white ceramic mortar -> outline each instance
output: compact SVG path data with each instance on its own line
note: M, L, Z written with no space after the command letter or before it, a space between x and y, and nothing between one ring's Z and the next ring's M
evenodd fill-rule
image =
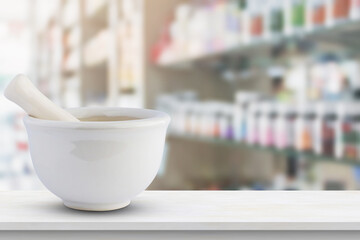
M114 210L127 206L133 198L148 187L156 175L161 163L166 133L170 118L167 114L153 110L122 108L76 108L68 111L78 118L97 116L129 116L141 119L124 121L74 122L68 122L38 119L28 116L24 117L24 121L28 134L31 156L36 173L44 185L53 193L63 200L64 204L71 208L83 210L100 211Z

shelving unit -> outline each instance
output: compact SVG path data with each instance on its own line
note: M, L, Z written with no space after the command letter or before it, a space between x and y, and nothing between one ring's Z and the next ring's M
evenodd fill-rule
M303 152L297 151L293 149L283 149L283 150L272 147L265 147L258 145L250 145L246 143L242 142L238 142L230 140L210 138L204 137L187 135L183 134L184 135L178 134L171 134L168 136L168 140L182 140L194 142L203 143L233 148L239 148L253 150L268 152L274 154L282 156L297 156L300 158L304 158L310 161L315 162L327 162L341 164L346 164L351 166L355 166L360 167L360 162L353 160L336 158L331 156L319 155L313 153L307 152Z
M65 0L57 0L45 21L49 23L44 27L37 29L37 45L42 47L37 55L37 78L44 92L56 102L65 107L73 107L97 105L132 107L148 107L153 108L157 92L161 88L151 74L153 64L149 61L151 48L157 37L162 24L172 10L181 0L160 1L156 4L162 5L159 9L148 0L109 0L93 1L81 0L77 1ZM56 29L56 36L48 38L51 29ZM59 70L55 73L49 73L50 65ZM49 57L54 51L58 52L56 58ZM153 24L155 19L160 20L157 25ZM52 45L51 49L46 46Z
M344 54L357 57L359 53L360 45L358 39L360 35L360 20L349 19L337 22L330 26L315 28L311 31L307 30L296 32L290 35L279 35L272 38L260 38L245 44L241 42L230 47L214 52L209 52L193 57L186 57L167 62L150 62L150 54L148 53L148 61L146 67L146 74L147 86L159 86L146 96L146 101L149 107L155 106L155 97L161 94L191 89L198 94L199 99L214 99L233 102L233 98L237 89L261 92L265 95L271 93L271 87L263 68L255 68L256 76L249 79L230 83L226 83L212 67L214 62L221 62L224 58L242 56L254 59L267 60L265 54L271 55L271 51L280 45L288 42L303 41L317 42L322 47L334 50L345 50ZM155 180L154 189L158 186L180 185L185 187L188 181L208 181L207 186L214 182L223 180L227 177L242 181L231 175L233 168L240 176L247 165L254 165L259 168L268 168L273 171L270 175L278 171L279 164L286 161L287 157L292 155L305 160L308 164L320 165L321 173L333 171L333 167L350 177L353 172L352 167L358 167L360 163L346 159L338 159L326 156L320 156L310 153L302 153L292 150L279 150L272 148L265 148L258 146L250 146L244 143L187 135L179 135L171 133L167 138L168 146L167 160L166 164L168 171L162 178ZM168 17L178 4L186 1L162 1L163 7L156 15L150 13L156 11L154 7L148 6L146 15L147 19L147 46L148 52L158 39L160 34L164 32L164 26L169 23ZM220 174L226 166L228 175L224 177ZM174 178L179 178L175 183L170 182ZM183 172L183 176L178 176L179 171ZM269 64L278 64L270 61Z
M38 46L52 45L52 49L46 48L40 49L39 59L43 55L46 59L41 62L42 69L52 69L49 67L54 65L54 69L60 69L55 73L42 74L39 70L39 81L51 86L48 94L53 100L65 107L73 107L97 105L122 106L129 104L129 95L132 100L131 107L143 107L142 93L143 77L142 64L134 65L128 71L133 73L131 81L121 74L120 69L126 68L128 59L119 57L124 49L125 40L122 36L121 25L128 20L123 12L123 5L136 3L138 8L132 10L138 12L136 21L142 24L142 1L112 0L89 1L83 0L76 1L66 0L57 0L53 11L49 16L49 24L44 28L38 30ZM141 48L132 57L139 63L143 62L143 52ZM126 27L134 32L142 32L142 25L130 25ZM127 41L136 43L141 41L141 33ZM52 29L56 29L56 34L50 39L46 38ZM56 58L48 59L52 52L56 52ZM128 89L124 92L122 86L128 84Z
M247 43L240 42L234 46L214 52L207 52L195 57L188 57L164 63L158 63L159 67L170 68L177 68L181 69L186 68L191 68L194 64L214 59L225 56L238 55L240 54L245 55L253 55L290 40L298 39L309 40L315 40L327 42L334 42L349 47L349 51L358 53L360 44L357 39L360 37L360 20L345 20L330 26L325 26L311 30L295 32L293 34L289 35L282 34L268 39L263 38L254 40Z

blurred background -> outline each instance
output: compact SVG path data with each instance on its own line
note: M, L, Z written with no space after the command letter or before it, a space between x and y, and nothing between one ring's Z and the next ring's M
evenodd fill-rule
M0 0L0 89L1 93L12 77L19 73L26 73L44 94L63 107L98 106L141 107L157 109L170 113L172 119L167 138L162 167L149 189L200 190L241 190L245 189L264 190L360 190L360 67L359 62L360 38L360 0L97 0ZM22 121L23 111L0 95L0 190L30 190L43 188L34 172L28 150L27 137Z

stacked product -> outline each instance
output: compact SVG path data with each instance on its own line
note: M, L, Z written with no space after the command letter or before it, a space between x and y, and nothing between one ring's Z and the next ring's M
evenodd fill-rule
M177 123L172 130L183 133L202 136L225 139L232 140L233 138L233 106L229 103L217 102L207 102L187 103L183 104L179 103L179 107L180 111L175 114L178 118Z
M247 127L246 122L247 124L246 116L247 118L248 114L250 103L258 99L259 95L253 92L240 92L235 95L236 106L237 106L234 110L234 121L238 124L234 124L234 131L235 129L234 136L235 140L239 141L246 138L247 134Z
M342 103L337 105L337 110L338 116L336 124L336 146L335 150L336 154L336 157L340 158L355 159L360 159L360 147L359 143L360 141L359 137L360 129L360 103Z
M335 138L337 117L336 110L333 105L324 103L318 103L316 109L317 117L315 123L315 131L316 135L314 137L315 140L314 151L318 154L334 156L335 154Z
M274 128L274 132L277 134L274 134L274 146L279 149L285 149L290 148L295 145L295 131L294 124L296 115L296 111L291 105L284 103L277 103L277 118L275 119Z
M177 6L174 14L174 18L166 27L166 29L158 42L154 47L153 57L155 62L166 64L174 61L229 49L240 44L246 44L255 40L262 39L268 39L281 35L291 35L306 31L312 31L320 27L331 27L348 19L355 20L360 18L360 5L359 0L263 0L242 1L232 0L227 1L221 0L206 0L200 2L196 1L192 3L184 3Z
M313 106L309 104L302 104L298 106L296 116L297 114L297 116L294 123L295 133L295 145L293 146L292 147L299 151L308 152L312 152L314 148L314 144L315 124L314 125L315 117L315 112Z
M212 138L218 138L230 140L234 139L233 121L234 117L234 105L231 103L216 101L206 101L202 102L197 99L196 95L191 92L187 92L170 95L160 96L157 102L158 108L169 113L172 117L172 121L168 130L174 134L184 134L195 135Z
M243 142L253 145L256 144L265 147L273 147L279 149L293 149L300 152L307 152L332 157L351 159L360 159L360 105L356 102L338 102L334 103L322 102L294 105L271 101L262 101L254 100L249 102L248 105L244 105L242 99L249 94L245 92L244 95L238 93L237 98L238 100L234 112L235 118L234 125L236 141Z
M227 140L265 147L275 148L281 150L292 149L299 152L306 152L324 156L360 160L360 104L356 102L315 102L297 105L270 100L262 100L260 95L252 92L237 92L235 104L216 101L199 101L194 93L188 92L175 94L162 96L158 100L158 107L171 114L172 120L170 128L171 134L199 136L209 138Z

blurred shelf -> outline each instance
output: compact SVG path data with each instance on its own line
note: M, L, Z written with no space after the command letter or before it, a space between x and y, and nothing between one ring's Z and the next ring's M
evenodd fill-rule
M62 75L65 79L73 77L77 75L79 71L78 69L70 69L66 70L62 70Z
M264 38L252 39L247 43L243 43L239 42L239 44L223 49L217 50L213 52L204 53L198 56L190 57L186 57L164 63L157 63L157 66L171 68L186 68L191 67L193 63L215 59L220 57L238 54L251 55L255 55L258 53L262 53L272 47L283 43L290 40L300 39L332 42L336 42L349 47L354 47L354 49L359 50L360 48L360 43L358 40L360 37L360 20L352 20L343 20L330 26L317 27L311 31L303 30L299 30L290 35L280 34L282 35L275 36L269 39Z
M264 151L284 156L295 155L301 158L305 158L310 161L323 162L328 162L340 164L345 164L353 166L360 166L360 159L358 163L354 160L348 159L341 159L329 156L319 155L313 153L307 152L302 152L291 149L286 149L282 150L272 147L264 147L257 145L250 145L246 143L242 142L237 142L232 140L228 140L222 139L199 136L184 134L180 134L170 133L167 137L168 140L181 140L193 142L205 143L220 146L236 148L240 148L260 151Z
M134 87L128 87L126 88L121 88L119 92L122 94L128 95L132 95L136 94L136 88Z
M64 25L63 28L63 33L68 33L72 31L73 29L78 28L80 27L80 23L77 21L74 22L68 25Z
M107 29L107 24L101 24L95 23L93 24L88 24L84 26L84 34L83 38L85 43L85 45L89 42L93 40L93 39L97 37L97 33L98 35L102 30Z
M86 10L83 28L84 26L84 32L83 39L84 37L84 42L87 42L93 38L102 30L107 28L108 26L108 5L107 1L103 0L99 0L97 1L89 1L86 5L87 9Z
M100 56L102 57L96 60L97 61L89 62L85 62L84 67L87 70L99 70L106 69L108 66L108 60L106 56Z
M108 5L107 1L103 0L98 0L96 1L89 1L87 7L86 15L87 21L100 23L107 24L107 15L108 17L107 10Z

